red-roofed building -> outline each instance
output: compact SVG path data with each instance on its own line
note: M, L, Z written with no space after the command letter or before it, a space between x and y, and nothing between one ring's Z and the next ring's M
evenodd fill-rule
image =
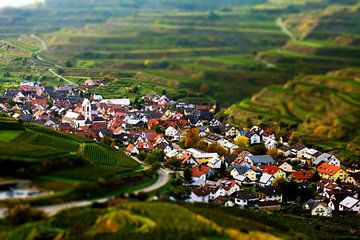
M306 171L300 171L294 172L289 176L292 178L297 182L301 182L308 181L312 179L314 175L312 171L308 170Z
M154 148L151 142L138 142L136 147L140 150L139 151L143 150L146 151L152 151Z
M324 179L328 179L333 181L337 181L339 179L342 181L344 181L348 174L347 173L347 172L340 167L338 166L331 165L327 163L322 163L317 169L318 174L319 172L320 177Z
M266 173L275 177L276 178L284 178L285 180L286 176L286 173L277 166L269 165L266 166L266 167L261 170L263 171L261 172Z
M35 99L31 101L32 105L37 105L41 106L46 107L47 103L46 105L46 99Z
M211 169L211 168L204 165L197 165L192 168L192 176L195 178L206 180L206 176L207 174Z
M152 129L156 126L159 125L159 120L157 119L150 119L147 124L148 128L148 129Z

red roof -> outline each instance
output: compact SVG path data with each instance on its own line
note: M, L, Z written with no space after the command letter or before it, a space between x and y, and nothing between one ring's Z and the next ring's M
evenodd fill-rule
M148 128L150 128L159 124L159 123L158 119L150 119L147 124Z
M150 151L154 149L152 143L150 142L139 142L138 141L137 146L139 149L143 149L150 150Z
M210 168L204 165L197 165L193 167L192 172L192 176L194 177L198 177L198 178L205 174L207 174L210 170Z
M221 185L225 190L229 190L236 184L235 180L220 180L221 184Z
M193 191L192 192L198 196L206 196L210 194L210 191L205 187L201 187L193 189Z
M263 169L262 170L263 173L267 173L271 175L273 175L281 169L277 166L269 165L268 165Z
M341 167L328 164L329 163L325 163L321 164L317 169L317 173L318 172L322 174L326 174L332 176L341 169Z
M36 100L32 100L32 105L40 105L45 107L46 105L46 99L34 99Z
M292 175L297 181L302 181L312 179L314 174L313 173L312 171L308 170L307 171L303 171L293 172Z

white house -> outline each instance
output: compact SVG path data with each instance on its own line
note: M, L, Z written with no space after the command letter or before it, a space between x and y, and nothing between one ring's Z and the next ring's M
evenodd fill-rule
M189 202L194 203L208 203L209 201L210 191L205 187L194 188L190 195L190 198L188 200Z
M257 144L261 143L261 139L260 135L259 135L256 133L255 133L251 135L249 139L250 139L250 143L251 145L253 144Z
M303 145L299 144L294 144L296 145L291 146L291 153L294 157L295 156L299 158L302 158L304 155L307 149L307 147Z
M349 196L348 196L339 203L339 211L347 211L360 212L360 200L357 199L353 197Z
M261 177L260 176L259 185L262 187L271 186L273 182L275 179L275 177L274 176L267 173L263 173Z
M178 133L178 132L174 127L170 126L165 130L165 136L168 137L172 138L176 136Z

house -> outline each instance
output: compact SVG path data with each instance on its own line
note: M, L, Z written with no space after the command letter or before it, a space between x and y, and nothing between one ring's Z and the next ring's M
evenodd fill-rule
M360 200L357 199L353 197L349 196L348 196L339 203L339 211L347 211L356 212L360 212Z
M195 165L192 169L192 177L195 179L193 180L200 179L206 180L207 176L207 175L211 169L211 168L208 167L204 165L199 164L201 165Z
M340 202L341 202L347 197L351 195L351 193L350 192L340 191L329 191L331 192L327 192L328 198L328 205L332 210L333 211L337 211L339 210L339 206Z
M125 151L129 154L132 155L138 155L140 152L136 146L132 144L129 144L126 149Z
M287 146L283 145L284 146L280 146L278 149L279 154L281 154L285 157L287 157L291 155L291 148Z
M206 185L205 188L206 186L209 192L209 199L210 201L221 196L226 196L227 194L226 195L226 190L224 188L217 186L210 186Z
M219 180L218 182L220 186L224 189L225 189L226 193L227 197L228 196L234 193L235 192L240 190L240 186L235 182L237 181L231 180Z
M250 181L255 182L256 180L256 172L252 169L248 167L240 165L236 165L232 167L230 173L231 176L236 179L237 178L240 176L244 176L244 177L249 179Z
M346 179L345 182L351 184L355 185L356 186L360 186L360 172L356 172L354 173L350 173Z
M174 127L170 126L165 130L165 136L167 137L174 138L178 133L178 132Z
M251 190L242 190L240 191L235 192L230 196L234 201L234 203L240 207L254 207L258 204L259 200L257 193Z
M250 144L250 145L257 144L261 143L261 136L259 134L255 133L254 133L249 136Z
M293 179L297 182L306 182L311 180L314 176L313 172L309 170L299 171L291 173L291 176L290 174L289 179Z
M304 156L305 152L307 149L307 147L301 144L297 144L299 143L296 144L292 146L291 147L291 155L296 157L301 158Z
M274 176L276 180L277 179L279 178L286 179L286 172L285 172L278 167L279 166L267 165L266 167L262 169L262 170L263 173L267 173Z
M269 155L249 155L248 158L252 165L260 167L259 166L267 165L275 163L274 162L273 158Z
M237 137L239 132L240 131L236 128L232 126L233 127L229 127L227 131L225 132L225 136L229 136L233 138Z
M211 203L212 205L217 206L225 206L225 204L229 201L229 197L223 196L219 196L214 199L213 200Z
M318 172L321 178L326 179L333 181L337 181L338 179L341 181L345 181L347 174L345 170L338 166L331 165L327 163L323 163L317 168L317 172Z
M238 146L232 143L225 139L221 139L217 141L218 144L226 150L231 153L233 153L240 149L239 148Z
M283 163L279 166L280 169L287 173L290 173L295 172L293 169L292 165L288 164L290 163L285 162Z
M264 187L271 186L273 182L275 179L275 177L274 176L267 173L263 173L261 177L260 176L259 185L260 187Z
M314 161L319 157L322 153L318 151L315 149L306 149L303 156L304 158L309 160L313 162Z
M196 153L198 154L193 154L193 159L194 157L195 161L201 164L202 163L207 163L213 160L215 160L219 159L219 155L216 153Z
M199 188L194 188L191 193L189 198L188 201L192 203L208 203L209 201L209 197L210 193L208 189L209 188L203 187L197 187Z
M331 165L338 166L340 166L340 160L338 159L334 156L330 154L326 153L323 153L317 157L313 162L313 163L314 166L318 166L323 163L327 163Z
M326 203L322 202L316 202L318 201L311 203L309 207L310 207L311 215L314 216L318 216L331 217L332 215L332 209L328 207Z
M282 190L274 186L270 186L266 187L263 187L258 190L260 201L276 201L280 203L283 201L283 195Z

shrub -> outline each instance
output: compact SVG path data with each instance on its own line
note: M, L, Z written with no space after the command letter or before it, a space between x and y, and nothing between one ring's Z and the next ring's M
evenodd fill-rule
M45 218L45 214L41 211L37 209L31 208L30 206L26 205L19 205L21 206L16 206L10 209L9 210L7 217L7 219L11 224L16 225L20 225L28 222L37 221L41 220Z

